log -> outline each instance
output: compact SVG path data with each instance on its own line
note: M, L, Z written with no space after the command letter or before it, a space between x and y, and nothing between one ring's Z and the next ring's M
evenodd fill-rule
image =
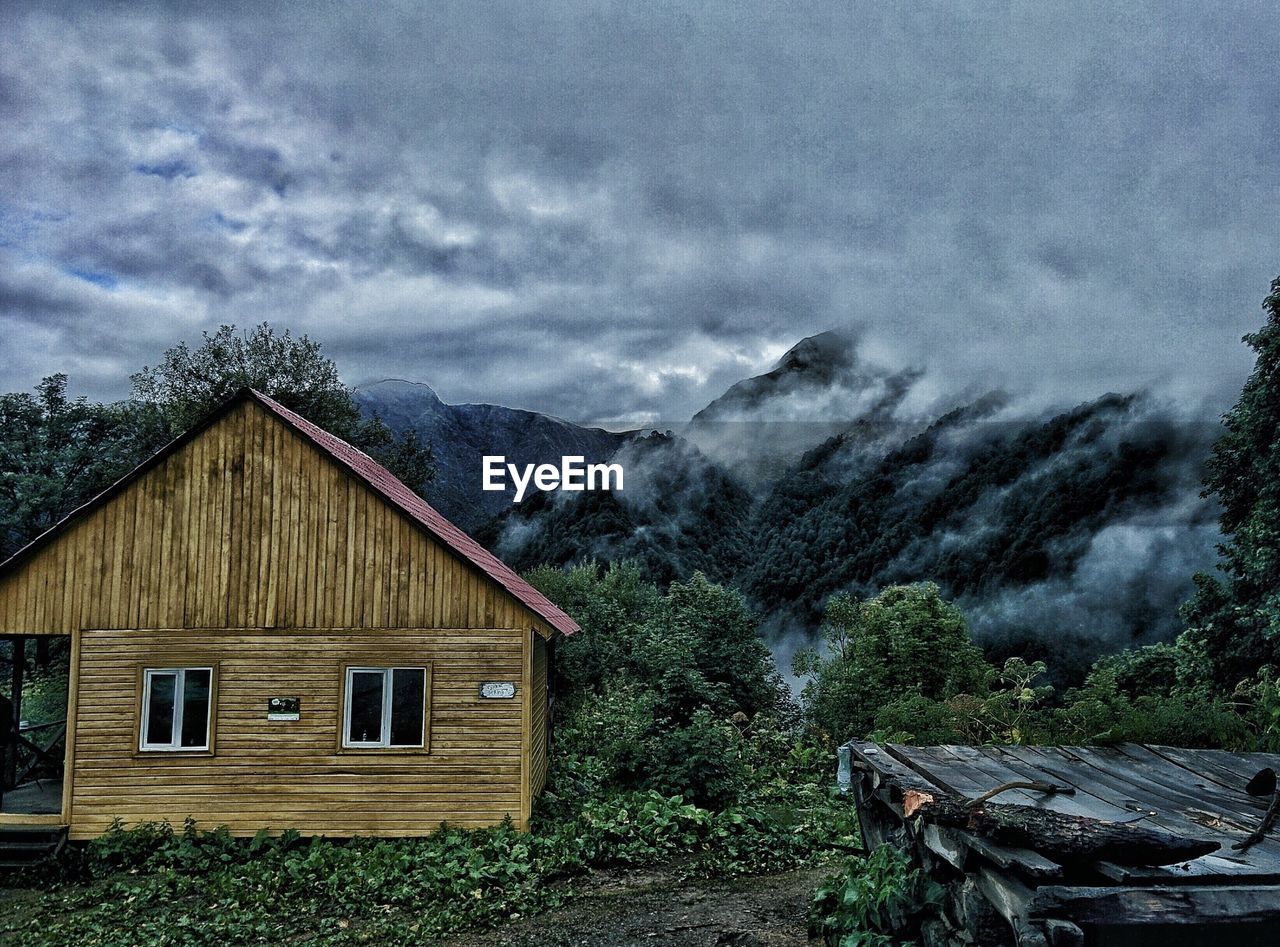
M1082 864L1103 860L1123 865L1166 865L1187 861L1218 850L1221 844L1211 840L1187 837L1134 823L1114 822L1017 805L990 804L972 808L967 804L937 794L911 790L904 795L904 811L909 818L914 815L932 824L968 829L999 844L1032 849L1061 863Z

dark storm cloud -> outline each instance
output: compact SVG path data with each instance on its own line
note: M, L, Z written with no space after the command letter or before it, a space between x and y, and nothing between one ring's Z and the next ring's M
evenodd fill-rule
M866 348L888 366L924 365L934 389L980 384L1066 402L1141 386L1218 409L1238 388L1249 361L1238 337L1259 321L1258 303L1274 270L1280 88L1269 40L1270 4L821 4L460 4L306 4L265 12L258 4L10 8L0 43L0 285L4 389L28 388L47 372L69 370L78 389L105 396L123 394L129 373L202 328L267 319L322 340L351 383L392 375L427 381L449 401L496 400L582 420L681 421L742 376L760 372L799 337L832 327L860 327Z

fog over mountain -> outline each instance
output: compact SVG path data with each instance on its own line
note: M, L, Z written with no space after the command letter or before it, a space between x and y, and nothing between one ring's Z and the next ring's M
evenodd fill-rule
M839 590L867 596L890 583L932 580L966 609L975 635L992 653L1048 657L1061 678L1073 678L1100 652L1172 638L1195 570L1212 568L1217 537L1215 505L1200 496L1201 468L1217 425L1148 393L1105 394L1083 403L1046 408L1037 400L971 387L948 393L921 370L888 368L867 357L856 333L826 333L800 341L769 371L734 384L676 432L618 435L527 412L486 405L445 405L426 387L391 381L359 392L363 404L397 429L416 425L441 458L441 474L431 499L456 515L478 496L481 453L502 451L533 460L555 460L561 452L612 460L626 467L626 489L620 493L544 493L513 506L505 495L483 494L483 509L498 515L478 530L479 537L518 568L631 558L663 582L698 571L741 588L760 610L781 655L815 636L826 599Z
M753 486L783 474L800 453L857 423L868 432L873 425L882 427L884 436L900 430L903 423L896 413L921 371L916 369L891 370L860 357L858 335L849 330L832 330L802 340L785 353L770 371L738 382L696 414L681 432L701 450Z

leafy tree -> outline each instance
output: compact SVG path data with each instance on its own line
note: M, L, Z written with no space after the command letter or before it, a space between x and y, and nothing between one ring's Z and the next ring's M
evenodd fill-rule
M9 555L118 479L167 440L167 429L157 410L131 402L105 405L90 402L84 397L69 399L65 374L46 377L33 393L0 394L0 558Z
M1189 640L1204 651L1214 683L1228 689L1255 674L1260 667L1280 665L1280 277L1263 304L1268 319L1261 329L1243 338L1257 353L1256 365L1235 406L1223 417L1225 431L1214 445L1206 476L1206 493L1216 496L1222 507L1220 526L1226 540L1219 548L1221 577L1202 573L1196 576L1196 594L1184 608Z
M306 336L295 339L287 329L280 335L266 322L249 331L238 334L234 325L223 325L214 333L203 332L203 343L193 350L183 341L166 351L159 366L145 368L131 376L134 395L140 400L159 406L174 431L185 431L245 386L252 387L342 438L354 431L361 421L359 410L338 375L336 365L322 353L320 344Z
M702 804L724 805L747 785L749 768L744 729L780 708L780 686L769 651L758 638L755 620L739 592L712 583L699 573L661 594L634 563L613 564L606 571L591 563L562 571L545 567L533 571L528 578L576 619L583 629L557 646L557 686L564 713L557 737L568 759L582 761L576 776L604 787L679 793Z
M629 561L609 564L606 570L594 561L564 569L542 566L529 573L528 581L575 618L582 630L558 644L556 653L557 699L565 705L600 696L609 682L634 668L632 654L642 626L660 610L662 597L657 587L643 579L639 566Z
M664 712L684 721L702 706L724 716L739 712L751 716L777 703L777 687L770 653L759 637L756 620L740 591L713 583L697 572L688 581L672 583L664 600L662 612L647 624L637 648L637 666L647 682L665 697Z
M933 701L942 701L961 693L983 693L993 672L971 640L964 615L959 608L943 599L938 586L931 583L891 586L867 601L858 601L844 593L833 596L826 607L825 636L829 655L822 657L815 651L802 652L796 658L796 672L813 675L803 693L811 720L837 742L871 733L880 709L913 693Z
M183 341L168 350L157 367L147 367L130 377L137 400L158 407L174 434L184 432L243 387L252 387L337 436L364 450L417 492L423 493L435 476L436 469L430 446L422 444L412 429L397 439L379 418L364 419L349 389L341 382L335 363L323 354L320 344L306 336L294 337L287 329L279 334L266 322L241 334L231 325L224 325L212 334L204 332L202 344L193 349Z
M604 568L593 562L562 570L542 566L527 575L530 581L577 620L583 629L559 645L557 654L558 692L565 701L573 704L602 695L610 688L624 684L659 696L659 715L683 722L702 707L724 716L740 712L750 716L776 705L779 685L770 652L759 638L756 620L740 592L711 582L698 572L685 582L673 582L665 595L643 576L642 568L628 560Z

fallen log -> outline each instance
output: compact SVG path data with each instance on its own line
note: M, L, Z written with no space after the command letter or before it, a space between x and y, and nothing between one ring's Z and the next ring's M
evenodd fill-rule
M1222 846L1216 841L1188 837L1136 823L1102 820L1013 804L988 804L976 806L939 794L913 789L904 794L903 811L906 818L917 817L937 825L962 828L978 833L998 844L1031 849L1061 863L1085 864L1096 861L1106 861L1129 866L1155 866L1179 863L1217 851Z

